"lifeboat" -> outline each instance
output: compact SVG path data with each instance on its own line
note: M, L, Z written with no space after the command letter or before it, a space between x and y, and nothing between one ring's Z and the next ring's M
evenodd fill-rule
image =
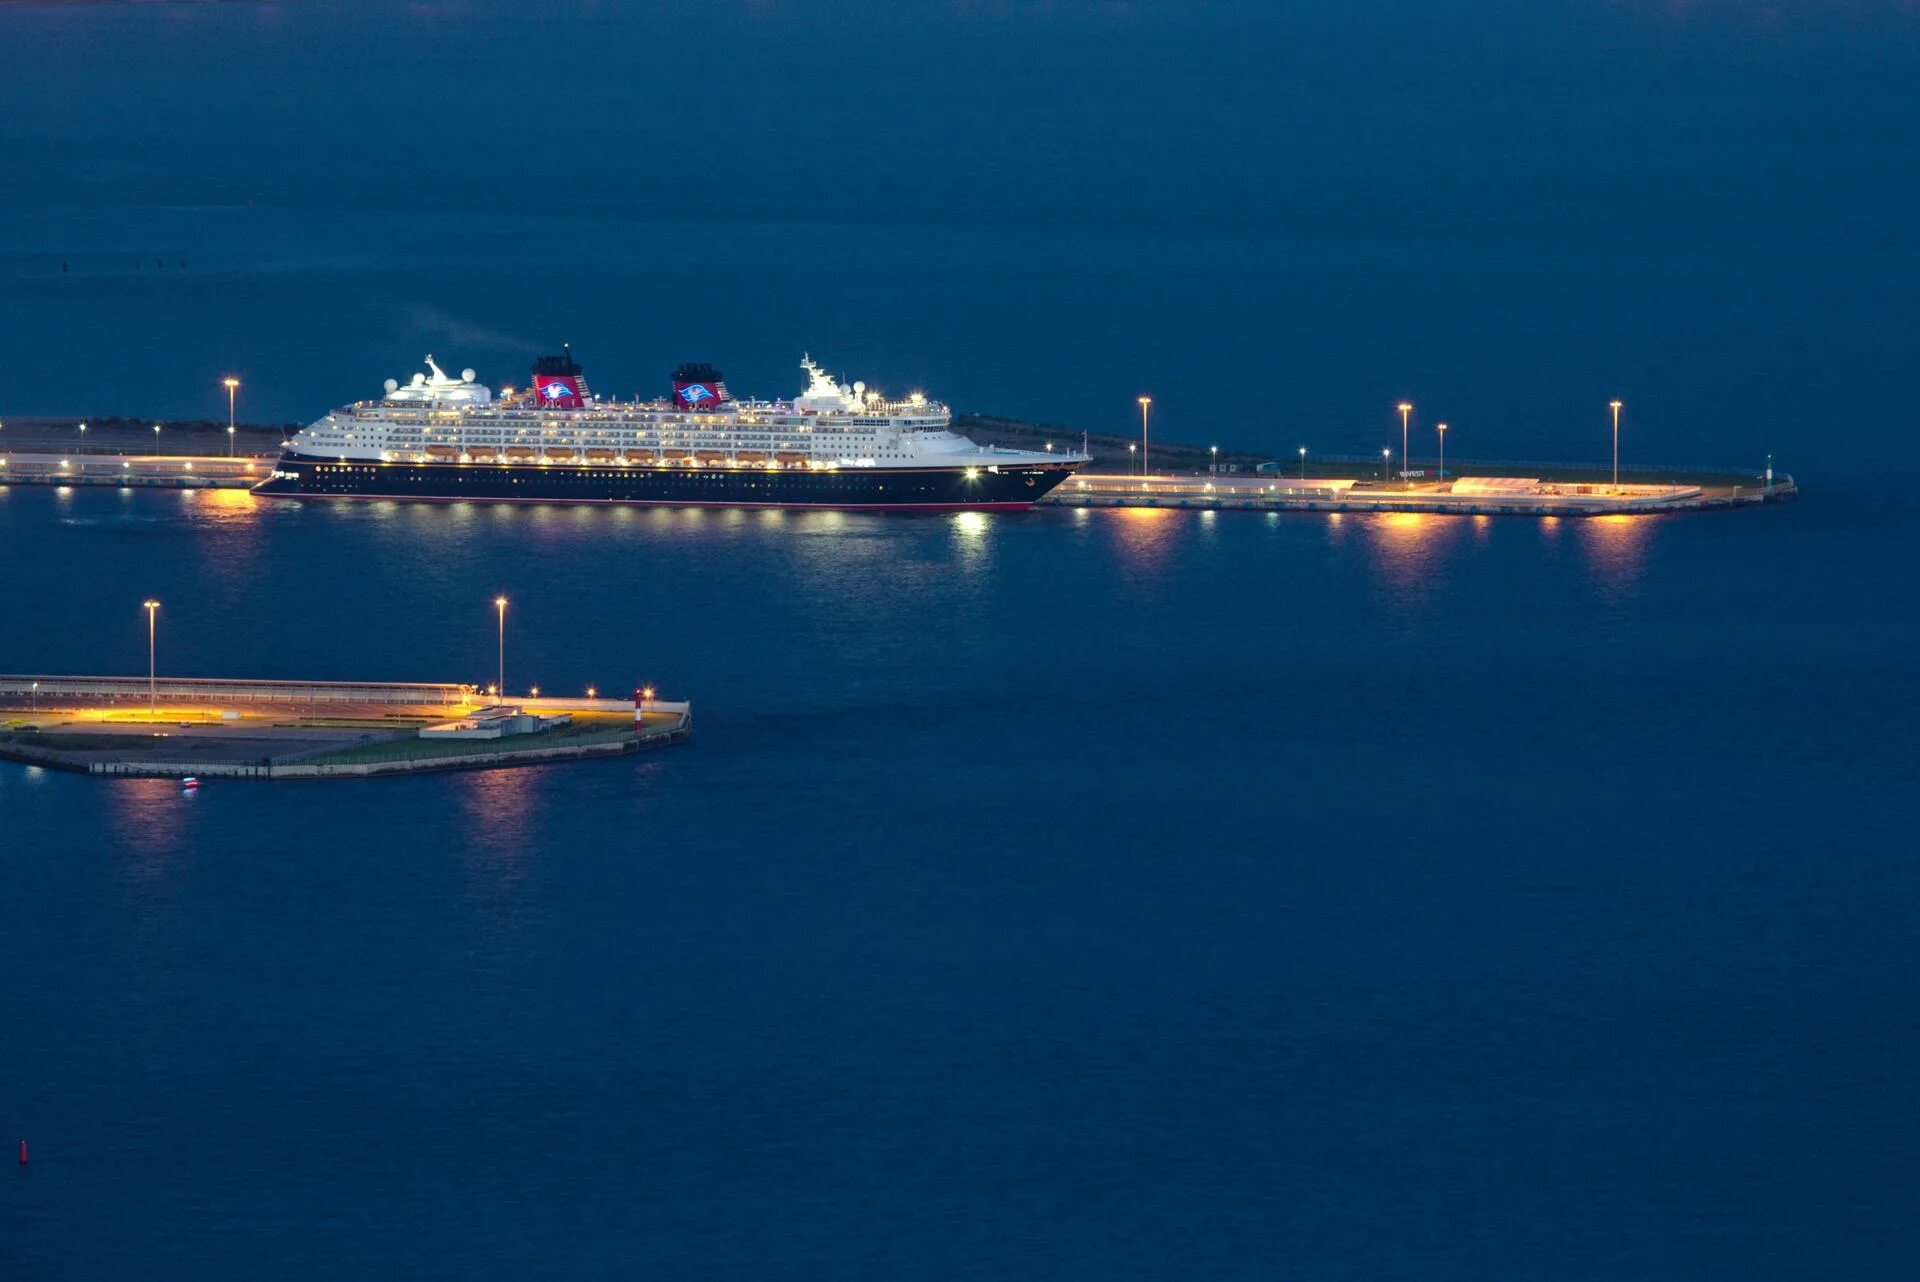
M726 456L723 452L713 451L699 451L694 455L697 466L720 466L726 462Z
M764 463L768 456L762 451L737 451L734 456L735 460L741 464L757 464Z
M468 453L471 460L477 462L489 462L494 460L497 452L493 446L474 446L469 449Z
M590 462L612 462L616 457L616 452L612 450L603 448L588 448L585 452L585 459Z
M425 453L428 459L434 461L451 461L457 459L459 452L456 447L440 445L430 445L425 448Z
M567 447L547 447L544 452L546 460L550 462L565 462L572 461L576 456L576 451Z
M805 453L790 451L777 451L774 456L776 462L782 465L805 465L809 460L809 456Z
M633 463L651 464L655 462L657 457L655 451L648 449L630 449L625 451L624 456L628 462Z
M532 448L523 446L508 446L505 450L505 458L510 461L531 461L535 456L535 452Z

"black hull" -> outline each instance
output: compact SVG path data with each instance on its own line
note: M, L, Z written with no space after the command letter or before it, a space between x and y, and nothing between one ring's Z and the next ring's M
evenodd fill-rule
M268 497L636 504L934 511L1024 509L1065 479L1078 464L1060 463L1001 465L994 469L766 469L760 468L625 466L595 463L552 465L517 463L410 463L322 459L290 453L276 462L274 475L253 490Z

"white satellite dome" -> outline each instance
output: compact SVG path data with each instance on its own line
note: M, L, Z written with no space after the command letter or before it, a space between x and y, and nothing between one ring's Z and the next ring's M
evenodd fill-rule
M461 378L464 383L474 383L476 376L476 371L471 368L464 368L461 373Z
M399 386L398 380L394 378L390 377L385 380L384 385L385 390L389 393L395 392Z
M426 381L426 377L424 373L417 372L412 375L411 384L416 387L424 386Z

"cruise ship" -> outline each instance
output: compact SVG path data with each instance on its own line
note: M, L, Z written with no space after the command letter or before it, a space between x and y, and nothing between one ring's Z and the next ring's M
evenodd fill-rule
M535 361L526 388L491 390L468 368L453 378L432 360L405 385L389 378L383 397L338 408L295 434L256 493L273 497L620 503L935 511L1026 508L1089 460L1085 452L1019 450L980 445L952 431L949 407L918 394L891 399L859 382L844 386L809 358L800 363L808 385L790 400L737 400L718 370L703 364L681 365L673 374L671 399L622 402L596 397L570 351Z

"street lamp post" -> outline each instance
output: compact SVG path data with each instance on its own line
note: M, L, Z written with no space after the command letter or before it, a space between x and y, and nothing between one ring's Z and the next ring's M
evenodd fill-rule
M160 435L162 428L160 424L154 424L153 429L155 436L155 453L158 455Z
M1148 439L1148 416L1151 400L1150 396L1143 395L1137 398L1141 409L1142 427L1141 456L1142 469L1141 473L1143 478L1150 473Z
M1409 416L1413 406L1410 402L1399 402L1397 408L1402 418L1403 436L1403 449L1402 453L1403 469L1407 466L1408 449Z
M1212 456L1211 469L1214 475L1218 476L1218 445L1210 446L1210 451Z
M1135 470L1136 454L1137 447L1130 442L1128 446L1129 454L1129 475L1133 475Z
M500 698L505 699L506 685L504 679L504 621L508 600L503 594L494 600L498 615L498 647L497 688Z
M1304 486L1306 479L1306 465L1307 447L1301 446L1298 450L1300 461L1300 475Z
M1613 488L1617 491L1619 487L1618 475L1619 463L1619 421L1622 404L1620 400L1616 399L1609 402L1612 415L1613 455Z
M1382 452L1383 456L1383 487L1389 483L1390 473L1390 460L1391 454L1390 447L1385 447Z
M1439 456L1438 479L1443 482L1445 478L1444 453L1445 434L1448 427L1447 423L1442 422L1436 425L1439 441Z
M222 381L229 394L229 457L233 457L235 448L235 398L237 389L240 384L237 378L229 376Z
M153 599L147 599L142 603L148 614L149 626L149 674L150 716L157 712L157 683L155 657L155 626L156 613L160 603Z

